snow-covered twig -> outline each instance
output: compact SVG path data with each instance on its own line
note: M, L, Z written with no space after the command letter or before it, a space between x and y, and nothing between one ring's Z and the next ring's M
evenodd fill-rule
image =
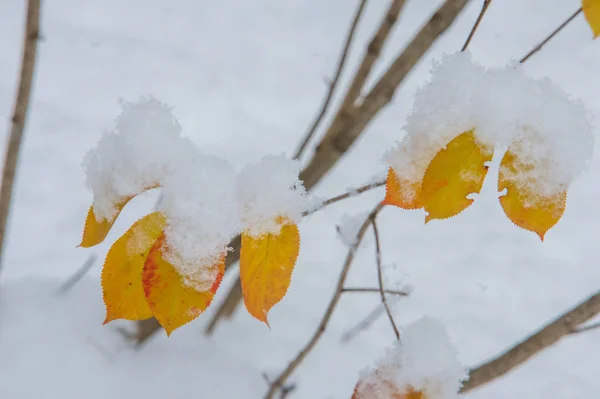
M523 363L539 352L551 346L564 337L572 334L576 327L591 319L600 312L600 290L593 295L556 319L494 359L469 371L469 378L462 387L461 392L465 392L478 387L502 376Z
M461 51L466 51L485 14L492 1L493 0L483 0L483 3L482 8L479 15L470 32L462 48L461 47Z
M323 119L331 103L331 101L347 59L348 54L357 28L361 18L367 2L367 0L361 0L354 15L353 21L348 32L342 52L340 56L334 77L330 84L330 87L319 112L311 124L305 137L295 153L294 158L299 159L307 147L308 144L314 135L319 125Z
M288 365L271 384L269 390L265 396L265 399L273 399L273 398L279 387L283 386L287 379L316 345L324 332L338 303L344 288L344 284L356 252L371 222L372 218L378 214L385 205L378 204L364 221L358 233L356 243L350 247L339 277L336 289L325 313L314 334L308 342Z
M371 183L349 191L326 200L322 204L316 208L309 211L304 212L301 216L307 216L311 214L321 210L327 206L334 203L354 196L363 193L372 189L380 187L385 185L387 183L384 181L376 181L378 182Z
M400 338L400 334L398 329L394 321L386 298L385 291L383 283L383 276L381 254L381 249L378 228L376 222L376 215L371 215L371 221L373 229L375 241L376 254L376 258L378 278L378 283L381 300L384 306L391 325L394 331L397 340L401 339Z
M40 0L29 0L28 2L20 78L12 119L12 123L6 150L0 190L0 269L2 265L3 245L6 239L6 229L12 195L13 187L19 152L26 121L36 59L37 43L39 36Z
M547 37L533 48L530 52L525 55L519 62L522 63L526 62L529 58L542 49L544 45L545 45L564 28L582 12L582 8L580 8L576 11L566 20Z

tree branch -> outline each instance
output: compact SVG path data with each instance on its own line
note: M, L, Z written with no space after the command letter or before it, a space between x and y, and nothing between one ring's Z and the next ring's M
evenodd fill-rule
M381 250L380 243L379 234L376 222L376 215L373 215L371 218L375 241L376 255L376 260L378 276L378 281L380 296L385 309L389 320L392 327L397 340L401 339L400 338L400 334L398 329L394 321L386 298L383 281L383 276L381 254Z
M345 288L341 291L344 293L380 293L380 289L378 288L369 288L355 287L351 287L349 288ZM388 294L402 296L410 296L409 292L403 291L384 289L384 292Z
M361 0L354 16L353 21L348 32L342 52L340 56L334 77L330 85L330 87L319 112L316 116L306 134L304 139L298 148L294 156L294 159L299 159L307 147L308 144L314 135L320 123L324 117L329 107L342 72L357 28L368 0Z
M364 221L358 232L355 244L350 247L339 277L336 289L325 313L316 331L308 342L296 356L271 384L269 390L265 396L265 399L272 399L279 387L283 386L287 379L304 359L312 350L316 345L322 335L325 331L332 315L338 303L344 288L344 284L356 252L367 230L372 218L383 208L383 204L378 204Z
M572 335L581 333L586 332L600 328L600 322L598 322L586 326L582 326L573 330L570 334Z
M37 46L37 41L39 37L40 0L29 0L28 2L20 78L12 119L12 124L6 149L0 193L0 269L2 265L3 248L6 241L7 224L9 215L14 181L20 148L25 127L35 66Z
M493 0L484 0L483 3L482 8L478 17L467 38L462 48L461 47L461 52L462 52L466 51L485 14L488 8L492 1Z
M553 321L491 361L477 367L469 371L469 378L462 387L461 392L466 392L489 382L507 373L514 368L525 362L539 352L549 347L557 342L562 338L572 333L576 327L589 320L600 312L600 290L593 295L567 312L561 315Z
M553 38L564 28L582 12L582 8L580 8L576 11L566 20L547 37L543 41L538 44L527 54L518 62L523 63L527 61L529 58L542 49L544 45L545 45Z

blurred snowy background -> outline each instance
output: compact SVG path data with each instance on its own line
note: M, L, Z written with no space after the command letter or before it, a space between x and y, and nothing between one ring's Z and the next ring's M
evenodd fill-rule
M268 315L272 331L240 309L232 321L220 324L210 339L202 333L216 306L168 338L162 331L137 352L116 332L117 322L101 326L104 316L99 277L102 260L110 244L155 203L155 193L136 198L124 212L103 245L89 250L77 248L91 196L85 188L81 160L119 113L118 98L133 100L148 92L172 106L186 133L204 151L225 157L237 167L271 153L292 154L322 100L355 6L352 0L172 0L55 0L43 2L41 40L32 103L18 173L4 266L0 281L0 398L260 398L267 388L261 373L276 375L309 338L326 307L347 250L334 229L344 215L365 212L384 196L382 188L327 208L301 222L302 248L288 295ZM414 294L395 303L394 316L401 326L428 314L444 323L467 366L485 361L600 288L600 207L600 160L596 155L585 175L570 190L568 208L563 218L542 243L536 235L517 228L501 213L493 179L488 179L478 201L461 215L446 221L423 224L423 213L388 209L381 213L380 224L387 285L411 284ZM298 386L289 398L349 398L359 373L392 344L393 336L385 316L345 344L340 337L379 305L377 294L345 295L318 347L289 380ZM466 395L470 398L584 398L600 396L600 329L567 338L504 377ZM392 105L386 108L314 192L323 198L335 195L385 172L380 155L403 135L401 128L417 88L426 80L432 59L460 48L480 10L481 2L472 0L453 26L436 44L403 84ZM500 0L493 3L470 47L474 60L489 66L501 66L522 56L581 5L578 0ZM600 114L600 40L593 41L591 31L581 15L526 65L526 72L535 77L548 76L574 97L582 100L597 119ZM0 0L0 116L8 129L20 61L25 4L24 0ZM441 2L437 0L411 0L407 5L374 76L381 71ZM370 0L343 78L348 79L389 2ZM372 235L368 234L358 253L349 278L349 286L377 286ZM58 287L94 253L100 257L91 272L66 295L57 294ZM219 305L232 281L228 274L214 303Z

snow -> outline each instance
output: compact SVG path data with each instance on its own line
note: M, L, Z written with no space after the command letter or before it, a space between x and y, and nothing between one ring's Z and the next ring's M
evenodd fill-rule
M367 386L378 393L378 398L385 398L392 397L394 391L406 393L412 390L423 393L427 399L451 399L458 398L458 392L467 375L467 371L458 358L457 350L453 346L443 325L430 317L424 317L404 327L400 341L395 342L393 347L389 349L383 359L379 360L374 370L369 370L360 381L358 389L359 395Z
M291 160L282 154L277 156L272 155L263 157L260 161L247 165L239 174L237 180L237 196L241 209L243 230L252 236L257 237L267 233L278 234L282 223L298 224L304 211L314 208L317 204L308 196L304 187L298 177L301 165L298 161Z
M195 321L174 332L169 339L162 332L134 351L115 329L131 325L117 321L103 326L104 310L99 282L101 261L68 293L57 298L53 292L94 253L102 260L108 248L136 220L152 211L158 194L156 189L129 202L104 243L92 249L75 249L92 197L86 189L81 160L119 113L118 97L134 101L147 92L169 105L182 127L182 136L191 140L202 153L226 159L236 171L268 154L290 153L296 148L328 89L322 78L331 76L355 5L345 0L307 1L179 1L175 4L153 0L44 1L42 34L30 115L21 154L0 285L0 399L136 398L261 398L267 388L261 373L275 377L312 335L329 302L348 248L338 239L335 227L343 215L370 209L383 197L381 188L328 206L300 223L302 247L287 296L270 311L271 332L240 308L233 317L218 326L213 336L204 338L203 331L236 276L227 273L211 307ZM386 282L402 281L416 287L409 297L398 300L393 313L398 325L406 325L428 314L444 325L464 365L477 365L495 356L597 290L600 279L598 235L600 162L594 155L587 171L571 184L566 214L541 244L536 236L514 227L497 204L497 188L493 179L487 179L477 201L456 219L425 224L421 213L384 208L378 219L384 264L396 264L396 270L386 270ZM297 387L287 398L349 399L362 369L375 362L395 339L384 313L352 340L342 345L340 338L380 303L377 293L345 293L319 343L289 379ZM473 1L403 83L391 103L315 189L315 195L328 199L385 171L378 158L406 133L402 129L416 92L428 79L432 61L461 47L480 10L480 2ZM597 369L600 329L568 337L497 380L465 395L468 399L497 399L515 397L558 399L596 397L600 391ZM509 60L526 53L581 5L577 0L506 0L493 2L470 46L473 59L486 68L503 68ZM525 74L536 79L547 77L583 103L597 121L600 114L597 74L600 69L600 40L595 40L581 15L524 65ZM0 0L0 117L8 123L14 98L25 2ZM409 1L372 75L377 76L441 1ZM367 234L356 255L348 277L347 287L377 287L373 234ZM342 81L347 83L387 6L373 0L368 6ZM594 150L598 154L598 129L594 127ZM340 102L341 89L333 100Z
M421 180L433 156L450 141L461 133L474 129L475 137L484 150L491 151L495 148L502 150L509 149L519 162L519 171L507 177L525 191L545 197L549 197L565 190L586 168L593 154L593 134L589 119L589 111L584 108L581 102L573 100L561 89L548 78L535 79L527 75L521 65L512 63L503 67L487 68L474 62L470 52L459 52L451 55L444 55L442 59L433 63L430 80L417 91L413 108L405 127L407 135L384 157L400 178L409 182L417 182Z

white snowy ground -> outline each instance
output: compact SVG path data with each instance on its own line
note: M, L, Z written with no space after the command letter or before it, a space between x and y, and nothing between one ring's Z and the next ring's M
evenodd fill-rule
M335 226L345 213L362 213L383 197L383 189L337 204L301 223L302 249L288 295L269 315L272 331L240 309L234 320L220 325L213 338L201 334L213 309L167 338L161 333L139 352L131 350L114 330L118 323L101 326L104 314L98 279L101 261L68 296L56 296L57 287L94 252L102 259L108 247L132 222L150 210L155 197L136 198L121 216L105 244L92 250L76 249L91 196L85 189L80 160L117 116L119 96L133 101L147 92L172 105L186 132L204 151L226 157L238 166L269 153L292 152L320 103L356 2L352 0L161 1L157 0L56 0L43 2L43 25L33 102L19 170L7 252L0 287L0 399L43 398L260 398L266 387L260 373L276 374L311 335L327 304L345 254L345 246L336 235ZM518 229L505 218L497 201L493 179L489 178L479 201L454 219L424 225L422 213L387 208L380 217L388 284L409 283L416 289L410 298L399 301L393 315L403 325L426 314L443 321L468 366L486 360L599 288L600 160L595 156L590 171L571 188L567 213L542 244L534 234ZM339 337L378 305L377 295L356 294L344 297L322 341L290 380L298 384L292 398L349 398L359 371L380 356L393 339L385 317L345 345ZM469 394L470 399L520 397L555 399L597 397L600 393L600 330L565 339L507 376ZM379 156L398 138L415 89L426 79L431 59L460 48L479 10L480 2L474 0L403 85L393 104L386 109L315 192L327 198L385 171ZM521 56L579 6L579 0L505 0L494 2L470 48L475 60L495 67ZM600 40L592 41L590 31L581 16L525 66L529 74L550 77L573 96L582 99L597 119L600 114ZM20 57L24 0L0 0L0 118L6 122L0 130L7 131ZM411 0L383 57L388 62L441 1ZM360 249L349 280L353 286L376 286L373 241L370 234ZM350 61L354 66L388 2L371 0ZM230 281L226 279L215 303L222 299Z

